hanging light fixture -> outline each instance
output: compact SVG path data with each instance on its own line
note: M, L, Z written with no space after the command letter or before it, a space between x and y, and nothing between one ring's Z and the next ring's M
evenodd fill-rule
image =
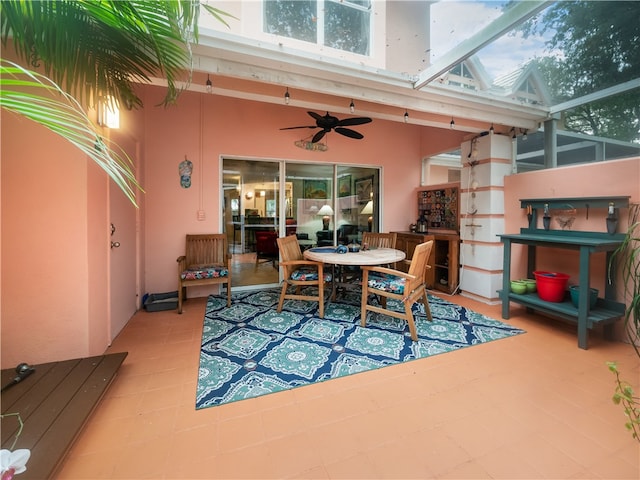
M404 119L404 123L408 123L409 119L409 115L407 110L405 108Z
M490 134L493 134L495 130L494 127L493 123L492 123L490 128L489 131Z
M515 139L517 136L516 132L515 127L512 127L510 131L512 139Z
M290 103L290 95L287 86L284 96L284 100L287 105Z
M351 99L351 102L349 106L350 112L351 113L353 114L355 111L355 105L353 101L353 99Z
M528 136L527 135L527 131L525 128L523 135L522 140L527 140Z
M452 116L450 123L450 128L453 129L455 125L455 122Z
M206 87L206 91L207 93L211 93L212 91L212 82L210 79L209 73L207 76Z

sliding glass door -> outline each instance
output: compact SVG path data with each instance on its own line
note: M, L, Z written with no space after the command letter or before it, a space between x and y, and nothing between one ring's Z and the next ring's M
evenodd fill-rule
M344 244L361 241L362 233L366 231L378 231L379 214L380 171L376 168L345 166L323 163L285 162L233 159L223 159L224 224L232 255L232 271L233 287L276 286L280 281L278 264L269 250L262 242L265 236L275 237L296 234L302 250L316 246Z

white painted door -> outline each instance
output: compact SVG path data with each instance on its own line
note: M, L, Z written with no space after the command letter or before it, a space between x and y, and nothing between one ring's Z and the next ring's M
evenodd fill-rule
M111 246L110 251L109 294L110 340L113 340L131 318L138 308L139 289L138 248L138 223L139 214L138 210L112 181L109 181L109 216L111 224ZM129 155L137 166L139 146L135 139L118 137L117 142Z

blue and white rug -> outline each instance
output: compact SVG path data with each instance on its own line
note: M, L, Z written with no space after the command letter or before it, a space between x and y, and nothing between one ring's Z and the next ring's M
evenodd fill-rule
M417 302L413 308L419 338L418 342L411 341L406 321L370 312L366 328L360 327L360 296L349 292L335 302L326 303L324 319L317 317L317 302L286 300L281 314L276 312L280 289L268 289L263 291L245 292L233 295L231 307L226 308L226 297L209 296L204 321L196 404L199 409L259 396L330 379L426 357L524 333L524 331L429 294L433 322L427 322L423 305Z

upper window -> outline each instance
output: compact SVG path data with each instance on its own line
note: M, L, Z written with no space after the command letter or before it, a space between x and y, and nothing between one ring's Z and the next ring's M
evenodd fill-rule
M361 55L370 55L371 0L264 0L264 31L268 33L283 36L317 44Z

